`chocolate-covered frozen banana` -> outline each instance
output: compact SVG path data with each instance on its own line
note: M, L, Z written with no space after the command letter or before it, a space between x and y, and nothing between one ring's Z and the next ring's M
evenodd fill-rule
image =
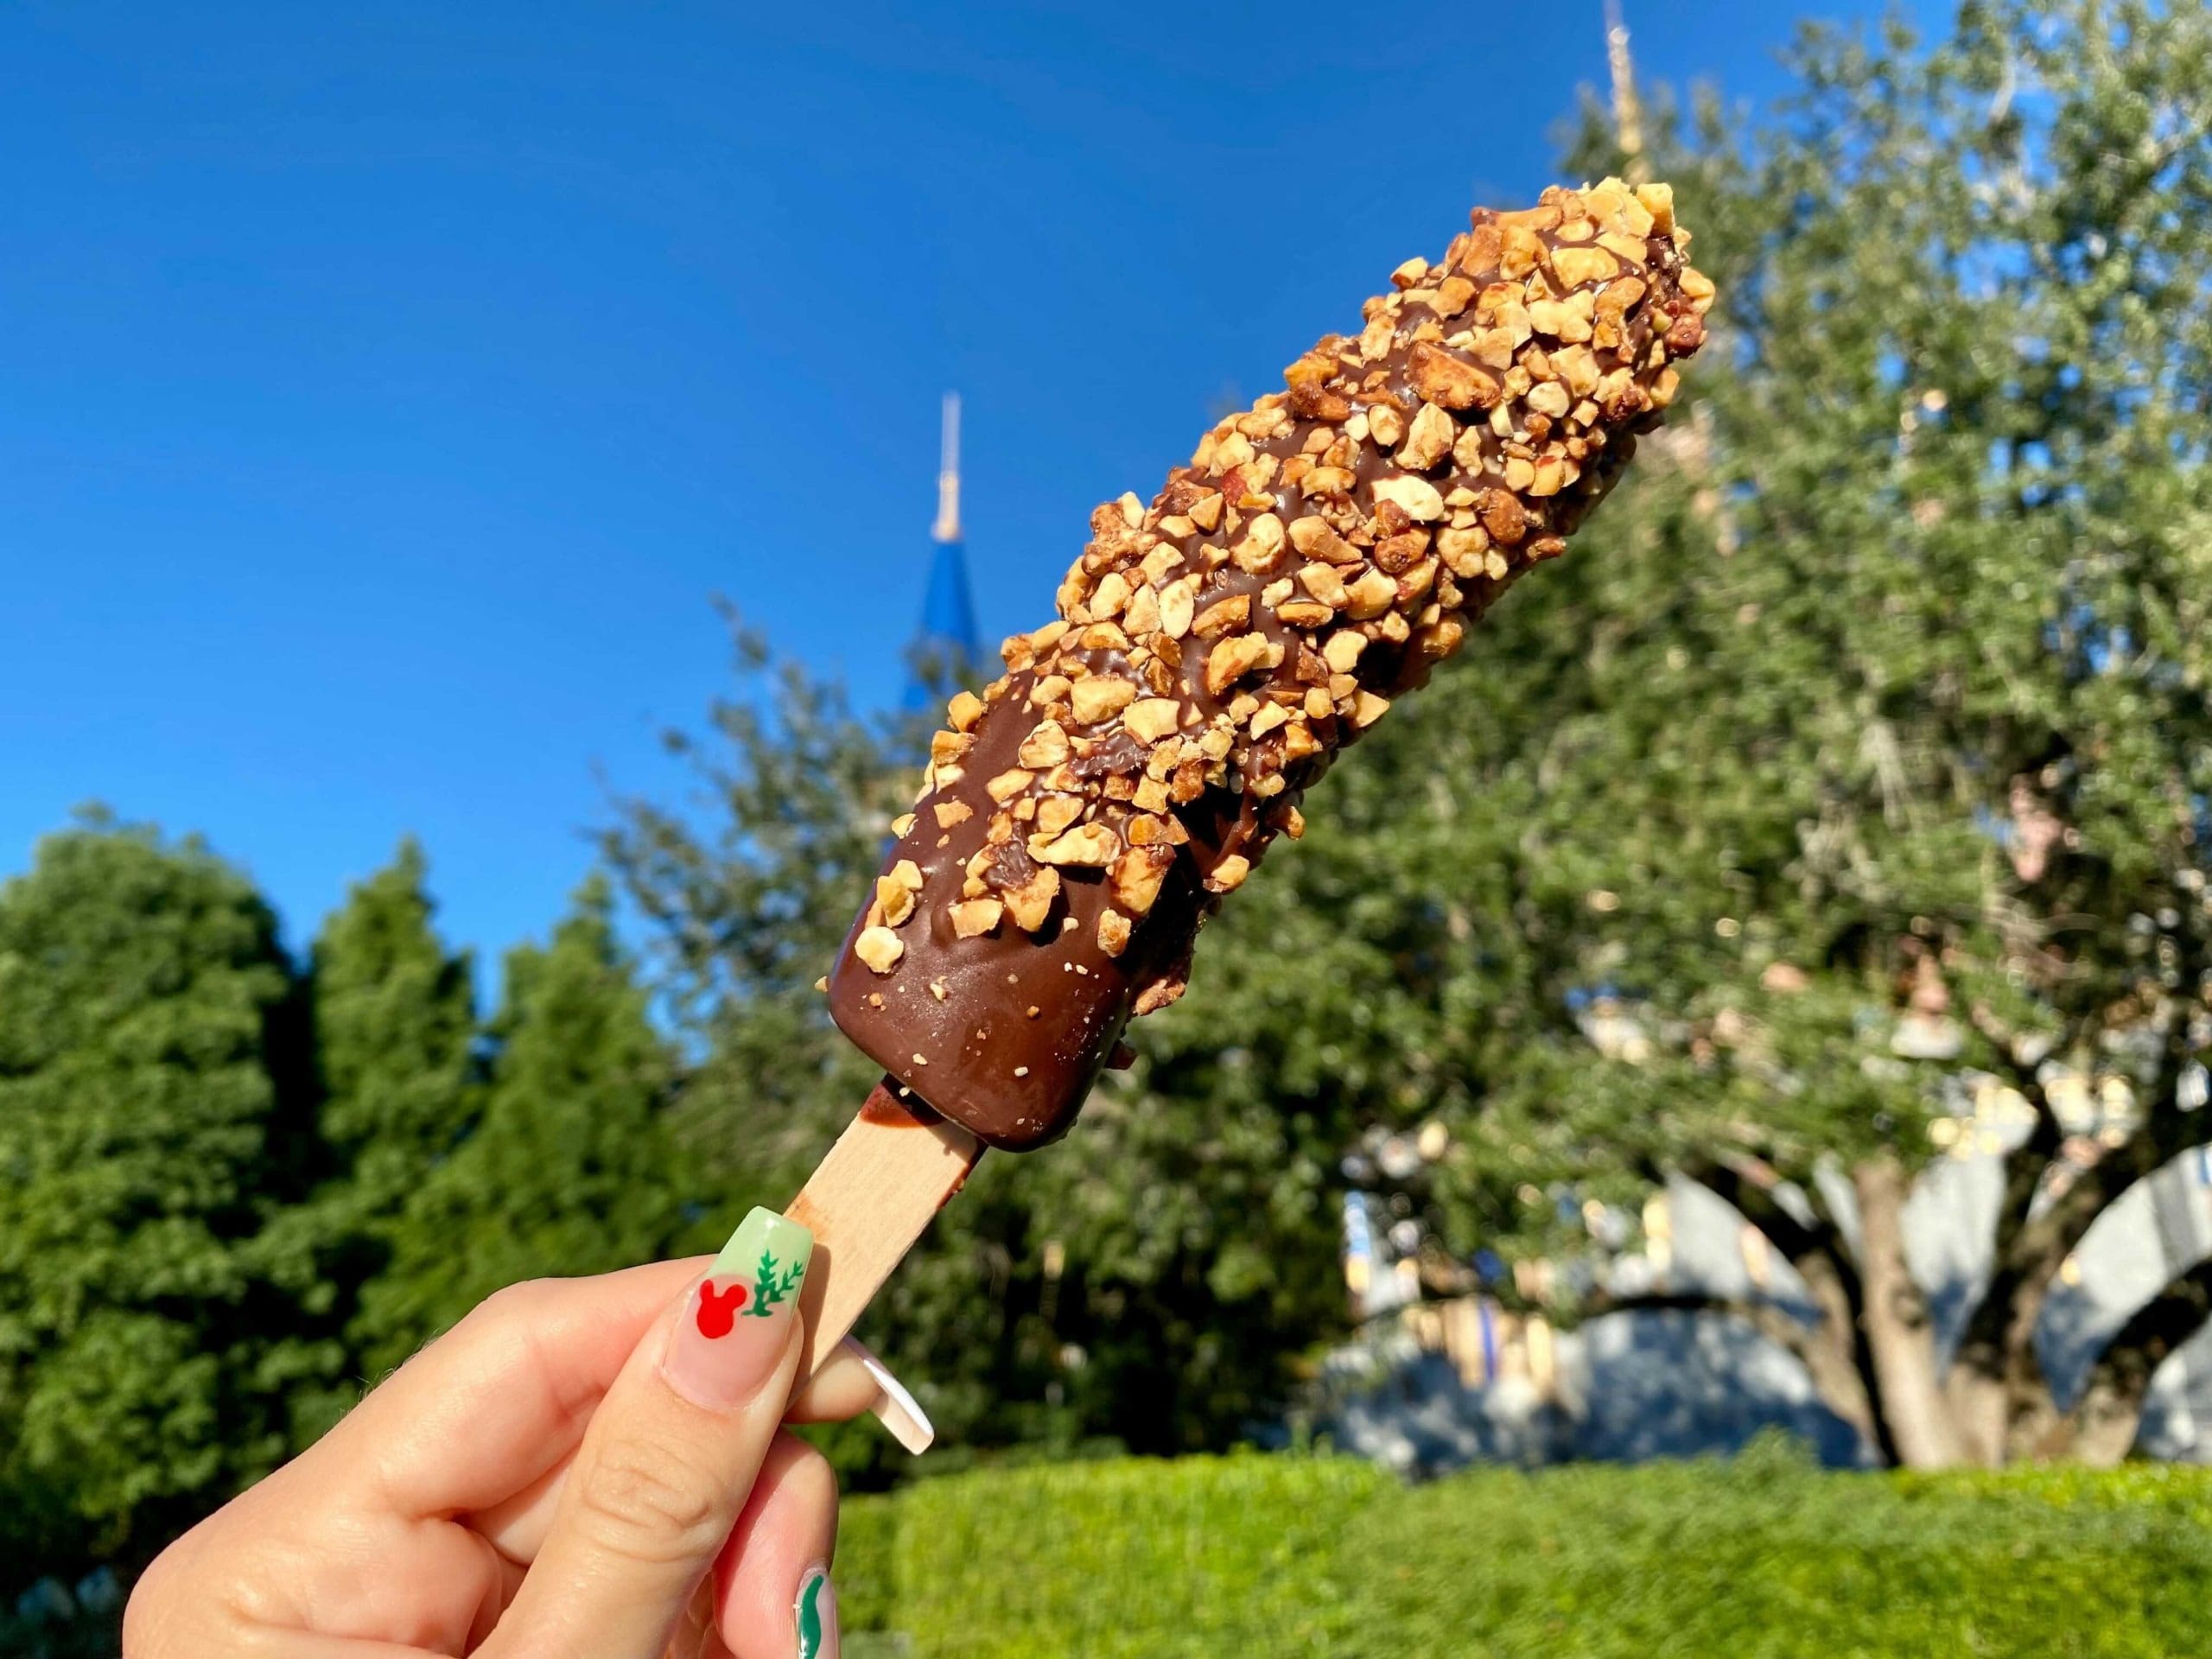
M1555 187L1522 213L1479 211L1438 261L1405 261L1354 334L1328 335L1286 371L1287 386L1217 425L1148 505L1130 493L1092 515L1092 539L1058 589L1057 620L1005 642L1005 676L953 700L915 810L893 825L898 838L830 977L832 1016L851 1039L912 1094L992 1146L1025 1149L1065 1132L1127 1022L1180 995L1198 929L1279 835L1300 834L1300 798L1343 749L1461 645L1468 626L1525 569L1555 555L1676 394L1675 363L1701 346L1713 286L1688 265L1668 187L1610 181L1579 191Z

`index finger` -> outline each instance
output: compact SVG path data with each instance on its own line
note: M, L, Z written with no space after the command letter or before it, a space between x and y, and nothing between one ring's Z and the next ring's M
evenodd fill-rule
M542 1476L576 1449L593 1412L645 1331L705 1262L697 1257L654 1263L586 1279L529 1281L497 1292L370 1395L322 1443L337 1458L338 1479L361 1481L392 1511L416 1518L461 1515L493 1506Z

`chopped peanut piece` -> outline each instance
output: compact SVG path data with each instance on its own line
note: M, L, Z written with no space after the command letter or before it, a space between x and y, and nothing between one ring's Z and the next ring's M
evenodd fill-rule
M1552 257L1553 267L1561 283L1569 288L1578 288L1591 283L1603 281L1618 274L1621 266L1615 256L1600 247L1579 247L1563 246L1554 250Z
M1073 825L1083 815L1085 804L1079 796L1072 794L1056 794L1046 797L1037 804L1034 836L1049 840Z
M955 902L948 907L947 912L952 923L957 938L965 939L987 934L997 928L1005 908L998 899L984 898Z
M1187 579L1173 584L1160 594L1160 631L1170 639L1181 639L1192 627L1194 607L1194 588Z
M893 877L888 875L877 878L874 909L883 923L893 927L900 926L913 914L916 906L915 890L908 887Z
M1183 844L1188 842L1188 831L1179 818L1166 814L1149 814L1134 817L1125 826L1127 841L1132 848L1160 844L1172 846Z
M1035 871L1024 883L1002 893L1006 912L1013 916L1018 926L1033 933L1044 928L1060 887L1058 870L1045 867Z
M1109 887L1116 903L1135 916L1147 915L1156 900L1167 872L1173 866L1175 855L1173 847L1163 844L1129 847L1115 862L1109 875Z
M1272 512L1262 512L1249 522L1244 537L1233 550L1233 558L1239 568L1254 574L1264 574L1274 569L1281 560L1285 543L1285 531L1281 520Z
M1076 721L1085 725L1096 724L1125 709L1135 698L1137 688L1131 683L1122 679L1094 676L1074 683L1071 699Z
M1160 698L1138 701L1132 703L1123 715L1123 727L1135 737L1146 743L1155 743L1173 734L1176 729L1181 706L1173 700Z
M1219 601L1197 615L1192 626L1192 632L1199 639L1212 639L1233 631L1241 631L1249 625L1252 601L1249 594L1240 594Z
M1066 760L1071 751L1065 730L1056 721L1048 720L1039 724L1025 740L1017 752L1017 757L1025 767L1046 768Z
M1369 570L1347 588L1346 614L1356 620L1370 619L1380 615L1392 606L1397 596L1397 583L1388 575L1379 570Z
M1316 563L1301 567L1297 578L1315 601L1335 608L1340 608L1348 602L1347 590L1341 575L1334 566L1326 563Z
M989 779L984 788L995 802L1003 805L1029 786L1035 775L1034 772L1018 768L1011 768Z
M1160 594L1152 587L1139 588L1130 601L1124 614L1124 620L1132 635L1141 639L1157 631L1160 625Z
M1209 653L1205 668L1205 681L1209 695L1218 696L1236 680L1262 664L1268 654L1268 642L1255 635L1245 634L1222 640Z
M1498 381L1487 372L1425 341L1414 346L1409 378L1415 391L1425 399L1452 410L1477 408L1487 409L1497 404L1500 390Z
M906 947L901 940L886 926L871 926L863 929L855 940L854 954L878 976L889 975L904 955Z
M1120 842L1113 830L1102 823L1080 824L1048 841L1042 834L1030 836L1028 849L1032 856L1046 864L1103 867L1111 862L1120 850Z
M1249 874L1251 868L1249 859L1241 855L1232 855L1218 861L1211 874L1205 879L1204 885L1209 892L1225 893L1241 886Z
M1323 646L1323 656L1331 671L1337 674L1349 674L1353 671L1368 642L1363 634L1347 629L1333 633Z
M1376 480L1372 487L1377 503L1394 503L1415 522L1432 522L1443 517L1445 509L1441 493L1427 480L1406 474Z
M1407 429L1404 441L1397 448L1396 458L1401 466L1414 471L1427 471L1451 453L1458 437L1458 429L1449 414L1434 403L1424 403Z

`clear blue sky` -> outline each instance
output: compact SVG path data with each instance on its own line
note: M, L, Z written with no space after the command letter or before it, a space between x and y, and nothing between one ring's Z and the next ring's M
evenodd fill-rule
M0 874L84 801L207 837L261 880L296 942L410 830L426 843L448 935L492 953L547 926L587 867L604 786L673 792L654 737L730 685L710 593L725 592L781 646L880 702L893 697L925 570L939 391L966 395L969 552L987 634L1038 621L1097 500L1155 486L1225 390L1253 396L1407 255L1441 245L1478 199L1510 206L1540 188L1577 86L1605 78L1599 0L1429 5L1389 14L1334 5L537 3L143 6L99 0L18 0L0 22ZM1766 0L1627 0L1639 69L1765 99L1791 8ZM1859 0L1814 0L1822 16L1869 15Z

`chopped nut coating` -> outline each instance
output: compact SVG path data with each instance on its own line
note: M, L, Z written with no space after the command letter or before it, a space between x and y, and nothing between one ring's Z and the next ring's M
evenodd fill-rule
M1298 801L1344 747L1461 645L1468 627L1522 571L1556 554L1680 391L1676 364L1701 345L1713 285L1688 267L1669 191L1610 180L1577 192L1554 188L1523 213L1479 212L1439 260L1406 260L1351 334L1326 336L1286 370L1283 387L1217 423L1149 503L1125 494L1092 513L1090 539L1060 584L1057 620L1005 642L1006 677L955 699L931 747L929 781L830 983L832 1016L899 1081L994 1145L1026 1147L1061 1132L1129 1016L1163 1008L1182 995L1196 931L1279 836L1303 833Z

